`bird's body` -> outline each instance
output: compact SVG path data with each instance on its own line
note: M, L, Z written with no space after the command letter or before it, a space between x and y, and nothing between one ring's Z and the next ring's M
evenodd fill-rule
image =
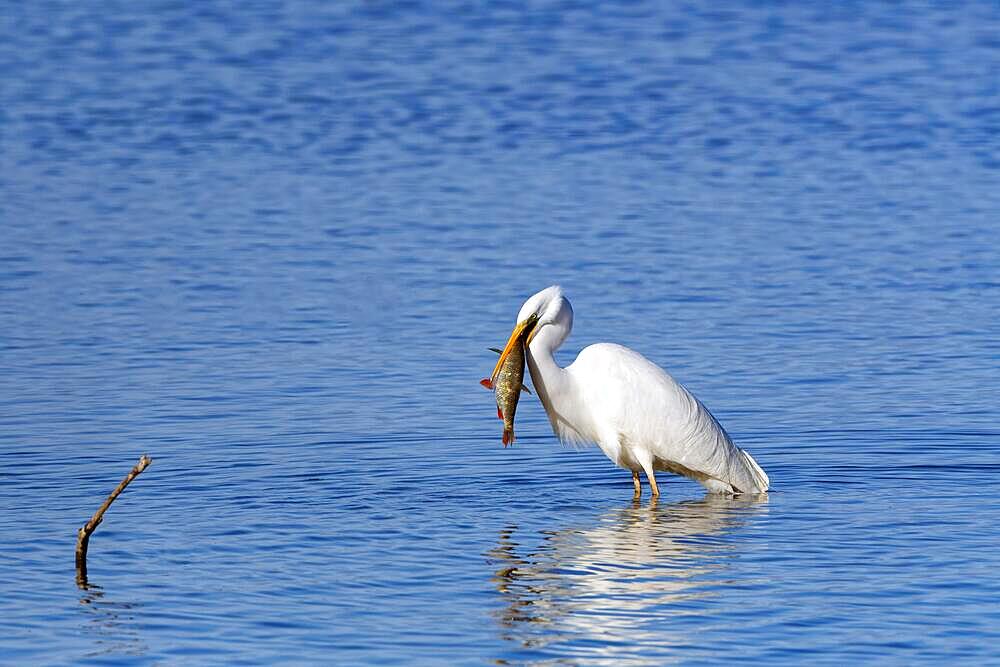
M747 452L738 448L708 409L665 371L629 348L605 342L584 347L574 362L565 368L558 367L553 355L572 329L573 310L558 287L552 286L531 297L522 308L517 321L524 324L532 314L537 315L537 324L531 325L526 353L531 379L557 436L563 441L596 443L614 464L632 471L637 495L640 490L638 472L645 472L655 495L659 494L653 471L670 471L696 480L713 493L762 493L769 488L768 476ZM521 335L526 327L520 325L514 331Z

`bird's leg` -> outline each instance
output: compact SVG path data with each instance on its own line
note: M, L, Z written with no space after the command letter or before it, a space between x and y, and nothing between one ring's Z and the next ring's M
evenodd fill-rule
M642 452L637 458L639 464L645 472L651 488L651 494L653 498L659 497L659 490L655 479L653 461L652 456L645 452Z
M652 497L657 497L660 495L659 492L652 466L644 467L651 489Z
M641 483L639 473L636 471L632 471L632 478L634 486L634 497L639 498L641 495Z

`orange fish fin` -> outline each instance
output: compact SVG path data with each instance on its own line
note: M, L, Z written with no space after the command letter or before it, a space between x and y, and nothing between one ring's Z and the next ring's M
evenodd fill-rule
M505 429L503 432L502 441L504 446L512 445L514 441L514 435L512 430Z
M497 418L502 420L503 418L503 416L501 410L498 405L497 410Z
M489 378L485 378L480 381L480 384L488 389L492 390L494 387L492 380Z

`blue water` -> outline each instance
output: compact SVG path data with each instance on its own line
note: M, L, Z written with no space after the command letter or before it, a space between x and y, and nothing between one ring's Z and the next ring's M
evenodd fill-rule
M953 3L468 3L38 3L7 4L0 28L0 664L697 664L1000 663L1000 426L1000 253L1000 4ZM633 504L630 477L595 450L559 446L536 398L521 401L516 448L503 450L491 395L479 388L525 297L552 283L561 283L576 309L575 329L558 358L568 364L584 345L606 339L639 349L692 389L771 476L773 492L757 501L707 497L693 481L663 477L661 501ZM77 587L73 565L75 532L143 452L155 460L114 505L91 541L88 587Z

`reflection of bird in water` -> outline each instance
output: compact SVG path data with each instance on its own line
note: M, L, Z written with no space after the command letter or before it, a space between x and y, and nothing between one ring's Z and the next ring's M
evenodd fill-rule
M647 507L635 506L607 513L588 528L542 532L542 540L533 548L525 544L535 536L520 533L514 526L501 530L497 546L488 554L496 567L494 582L506 605L500 614L504 637L524 648L558 647L561 655L577 652L571 659L572 663L585 657L620 665L627 656L644 665L653 648L661 658L671 647L696 639L677 630L677 617L691 614L708 599L721 595L729 583L723 574L735 550L720 539L766 510L766 495L730 497L709 494L703 500L659 506L654 502Z
M671 376L637 352L618 345L604 343L586 346L571 365L561 369L552 356L571 332L574 311L558 286L549 287L527 299L519 312L516 325L494 371L494 377L512 351L525 336L526 356L533 384L556 434L565 441L596 443L615 464L631 471L636 495L640 494L639 471L645 471L653 496L659 495L654 470L668 471L694 479L714 493L760 493L768 490L769 478L747 451L739 449L707 408Z

